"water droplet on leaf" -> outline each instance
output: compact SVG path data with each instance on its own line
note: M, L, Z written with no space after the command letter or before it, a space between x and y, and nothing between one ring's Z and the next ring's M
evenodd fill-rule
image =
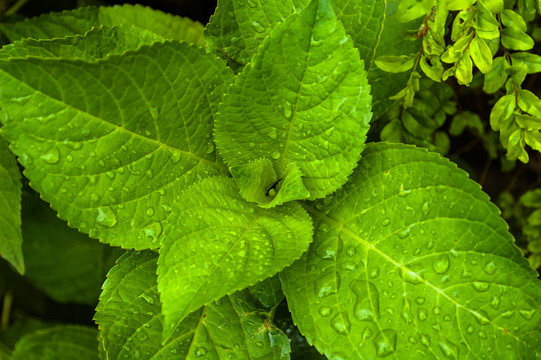
M350 331L351 325L348 314L345 312L344 312L337 314L331 321L331 326L335 332L341 335L345 335Z
M450 267L450 263L449 256L446 254L441 254L433 263L433 267L434 271L438 274L442 274L446 272L449 268Z
M58 149L56 147L52 147L47 153L43 154L40 158L45 162L49 164L53 165L59 162L60 158L60 154Z
M374 339L373 343L376 349L376 356L382 358L394 353L396 346L397 334L395 330L391 329L382 330Z

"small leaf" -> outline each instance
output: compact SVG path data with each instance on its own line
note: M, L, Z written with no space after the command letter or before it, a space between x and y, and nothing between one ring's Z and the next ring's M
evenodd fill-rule
M510 134L506 147L507 149L506 158L510 160L514 160L518 159L524 163L528 163L529 157L525 149L525 145L524 130L518 129Z
M492 13L494 14L498 14L502 12L504 8L504 0L479 0L479 2L482 2L485 7Z
M516 114L515 116L515 120L519 126L523 129L528 130L540 130L541 128L541 118L537 118L526 114Z
M470 34L461 38L457 41L441 55L441 61L448 63L454 63L458 61L463 55L464 57L464 52L467 51L468 44L469 44L472 38L473 34Z
M509 9L505 9L502 13L501 16L501 20L503 25L507 27L514 28L522 32L526 32L527 30L527 25L523 18L520 15L513 11Z
M506 70L509 66L507 60L502 56L501 56L494 59L492 67L490 71L485 74L484 78L483 91L492 94L499 90L505 83L508 77Z
M534 54L527 52L515 52L511 54L511 57L513 64L523 64L527 66L527 73L530 74L541 72L541 55Z
M444 70L443 66L438 56L422 56L420 62L420 66L423 72L432 80L437 82L441 81Z
M523 32L517 29L508 27L503 29L501 41L503 46L508 49L519 50L523 51L532 49L534 45L534 41L530 36Z
M492 55L490 49L482 38L476 36L471 43L469 48L469 52L473 61L479 70L484 74L488 73L492 67Z
M399 3L397 16L397 20L403 23L406 23L421 17L426 14L425 4L421 1L417 0L404 0Z
M456 11L471 7L471 6L475 4L476 0L446 0L446 5L449 10Z
M470 10L472 8L466 8L468 9L461 10L456 16L453 22L452 27L451 39L454 43L460 38L467 35L473 23L475 12Z
M526 144L530 146L533 149L537 151L541 152L541 133L538 131L526 131L525 134L525 140Z
M477 13L476 20L473 25L476 30L476 34L484 39L488 40L500 37L499 24L492 12L488 10L485 6L483 2L477 2Z
M510 118L514 111L516 107L516 100L514 94L510 94L502 97L496 102L491 111L490 116L490 124L493 130L496 131L500 130L503 126L503 122Z
M98 353L97 332L94 328L71 325L69 326L60 326L37 331L24 336L15 344L15 348L12 353L11 360L55 360L59 359L68 360L94 360L98 359Z
M518 94L518 105L521 110L541 120L541 100L534 94L530 90L521 89Z
M336 356L350 360L387 358L398 359L465 359L498 357L508 359L533 358L541 351L539 339L539 324L541 320L541 288L536 271L531 268L509 232L507 224L500 218L498 209L481 190L479 185L469 179L466 173L439 155L400 144L369 144L365 151L358 167L347 184L330 199L319 200L306 206L315 221L314 241L308 252L280 274L287 301L295 323L310 342L329 358Z
M456 69L455 76L459 84L469 86L473 78L473 66L472 61L469 49L456 64Z
M237 291L275 274L301 256L312 240L312 229L310 217L299 204L292 202L270 209L263 209L253 203L248 202L241 197L233 179L222 177L206 178L191 187L181 195L168 220L168 224L164 229L164 235L158 265L158 281L165 319L163 340L166 340L177 326L189 313L210 302Z
M375 59L376 66L382 70L393 73L397 73L402 72L409 70L413 67L416 57L416 55L406 56L405 54L400 56L382 56Z
M231 166L245 165L256 159L265 158L271 161L278 178L283 178L290 163L295 163L303 175L304 186L310 193L310 198L319 198L331 193L344 184L359 158L371 116L369 88L359 55L334 13L328 0L314 0L302 12L289 16L285 22L277 25L263 43L249 66L245 67L223 100L215 124L215 135L217 146L224 160Z
M510 77L510 82L512 82L515 86L520 87L524 81L527 75L527 66L524 64L519 63L519 64L507 67L505 71Z
M0 210L0 242L0 256L6 260L21 274L25 274L25 267L22 249L21 218L21 208L20 204L21 198L21 184L19 171L14 156L10 151L7 142L0 136Z
M115 360L136 358L140 360L162 359L168 360L202 358L211 359L225 359L232 358L245 360L258 358L271 360L288 359L290 349L287 337L272 324L273 309L283 297L278 279L268 279L252 287L222 298L189 314L174 333L172 337L162 345L161 336L163 329L164 318L157 288L157 254L150 251L128 252L119 259L117 265L110 271L96 310L95 319L99 326L99 342L103 346L105 354L104 359Z

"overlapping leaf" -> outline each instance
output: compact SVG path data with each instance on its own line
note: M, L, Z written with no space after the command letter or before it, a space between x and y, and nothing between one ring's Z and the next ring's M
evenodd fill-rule
M205 29L208 46L212 51L229 59L233 67L239 67L247 64L265 38L276 24L281 22L290 15L303 9L310 2L306 0L297 0L289 2L270 0L263 1L257 0L220 0L215 12ZM343 24L347 33L352 39L365 63L366 68L369 68L382 31L385 11L385 1L379 0L368 1L364 0L333 0L332 5L337 17Z
M66 36L83 35L95 26L133 25L150 31L166 39L183 41L200 46L204 45L203 26L199 23L186 18L164 13L160 11L138 5L124 5L111 7L84 7L69 11L45 14L35 18L13 23L0 22L0 29L12 42L24 38L42 39L61 38Z
M144 45L151 45L157 42L164 42L163 38L149 31L132 26L118 25L120 26L94 28L88 32L83 36L78 35L52 41L42 41L31 39L26 39L20 40L8 45L4 46L0 52L0 59L15 58L20 58L28 56L32 56L42 58L76 58L87 60L95 60L104 58L109 55L116 54L120 55L129 50L135 50Z
M77 231L66 226L65 222L58 219L55 212L48 207L48 205L38 199L31 200L26 196L23 206L23 215L22 230L24 241L23 246L27 267L25 276L35 286L43 290L56 301L96 305L102 284L109 269L113 266L115 261L124 251L118 248L113 248L100 243Z
M375 58L383 56L397 56L404 55L409 56L417 53L421 47L421 41L414 38L423 19L418 19L403 23L397 20L399 16L398 7L400 0L388 0L386 10L385 21L376 52ZM374 114L374 119L376 119L385 112L392 101L389 98L397 93L406 86L410 73L408 72L398 74L386 72L380 69L373 63L368 72L368 80L371 86L372 100L372 107Z
M315 221L315 239L307 253L281 274L284 290L295 321L311 343L327 355L350 359L380 358L387 357L396 359L431 358L469 359L473 358L530 359L541 354L540 320L541 286L536 273L522 256L497 209L475 183L448 161L435 154L403 145L378 144L367 147L358 169L344 188L333 196L307 207Z
M162 345L161 338L164 320L159 299L156 280L157 255L149 251L129 253L122 257L108 275L95 317L100 329L99 339L105 350L105 358L113 360L128 358L151 359L190 359L195 358L218 359L287 359L289 352L289 344L286 336L278 329L272 325L272 319L269 312L282 298L271 289L280 286L274 280L268 279L254 287L220 299L190 314L180 325L169 340Z
M0 61L0 80L3 85L0 102L5 115L3 135L10 143L11 150L18 156L32 185L70 225L103 241L128 248L155 248L159 246L159 236L174 199L186 185L203 177L226 170L217 159L212 138L212 124L217 105L226 87L233 79L233 75L220 60L200 49L183 43L166 42L142 47L135 51L93 62L70 59L13 58Z
M98 357L97 331L92 328L88 327L69 325L71 326L60 326L37 331L23 336L16 344L12 354L11 360L55 360L59 359L68 360L96 360Z
M21 195L21 189L20 176L15 159L9 150L7 143L0 136L0 210L0 243L0 256L5 259L14 266L17 271L22 274L25 272L25 268L22 250L21 219L21 209L20 205Z
M312 198L319 198L331 193L344 184L360 156L371 115L369 89L359 54L336 17L328 0L315 0L300 13L292 15L283 23L277 26L265 40L249 66L241 73L220 106L220 113L216 120L215 137L220 153L230 166L242 166L262 157L272 161L276 175L272 182L286 182L291 177L303 175L302 182ZM301 170L290 175L286 172L292 162ZM260 192L264 194L269 190L261 187ZM245 181L237 180L239 186Z
M203 305L251 285L275 274L301 256L312 240L312 228L310 216L296 203L290 203L270 209L262 209L254 203L248 202L241 197L233 179L224 177L206 178L191 187L181 195L168 220L160 250L158 273L159 290L165 317L164 339L168 338L180 321L190 313Z

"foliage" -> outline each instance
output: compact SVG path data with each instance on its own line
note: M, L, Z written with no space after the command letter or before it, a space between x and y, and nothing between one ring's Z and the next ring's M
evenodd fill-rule
M454 76L462 84L474 84L473 63L485 76L485 85L496 92L504 85L507 94L496 101L490 119L510 157L526 161L524 143L536 147L537 97L521 87L527 73L538 72L536 55L508 50L528 50L527 22L533 21L531 3L519 0L517 13L497 1L455 1L441 2L311 0L294 2L221 0L208 26L139 6L88 7L0 25L11 43L0 50L1 192L5 210L1 218L0 255L31 283L59 302L96 303L99 284L108 270L94 315L97 328L29 321L29 327L9 323L10 307L19 300L7 275L0 279L5 301L0 339L17 337L16 343L1 341L0 357L10 359L101 358L186 359L281 359L323 356L331 359L394 358L489 358L526 359L541 356L541 282L510 234L497 208L466 173L440 154L448 152L450 139L441 128L452 114L451 136L473 128L492 150L496 145L477 115L458 108L450 85L438 82ZM366 143L372 126L388 142ZM500 39L505 52L502 60L492 60L496 41ZM450 45L445 36L447 16L454 16ZM533 194L520 199L523 206L539 206ZM528 219L538 226L536 209ZM47 209L31 188L54 209ZM417 66L431 79L421 79ZM497 64L503 72L490 74ZM21 178L15 157L24 171Z

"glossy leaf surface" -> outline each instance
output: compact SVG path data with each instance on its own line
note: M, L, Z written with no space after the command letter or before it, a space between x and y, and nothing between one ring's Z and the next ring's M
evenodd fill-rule
M95 26L133 25L150 31L166 39L183 41L200 46L204 45L203 26L199 23L189 19L164 13L160 11L138 5L123 5L110 7L84 7L69 11L44 14L38 17L14 23L0 23L0 29L12 42L24 38L42 39L59 38L76 35L83 35Z
M25 272L25 268L22 250L21 217L21 208L20 204L21 198L21 187L20 176L16 161L4 139L0 137L0 210L0 243L0 256L5 259L14 266L17 271L22 274Z
M244 165L259 158L265 158L272 161L278 179L283 178L290 163L295 163L304 177L302 182L312 198L319 198L334 191L345 183L360 156L371 115L369 89L359 54L336 18L328 0L315 0L300 13L292 15L283 23L276 26L252 60L251 65L245 68L222 102L216 122L215 136L219 152L230 166ZM263 193L268 189L260 188Z
M179 322L192 312L202 306L273 275L299 258L307 248L312 239L312 227L310 217L298 203L291 203L270 209L264 209L243 199L231 178L217 177L206 179L194 185L181 195L164 231L164 238L160 252L158 272L159 291L165 317L164 341L171 334Z
M182 43L166 42L140 48L136 51L94 62L80 60L27 58L0 60L0 77L5 89L0 96L0 103L5 114L3 135L11 144L11 149L19 158L32 185L70 225L102 241L127 248L157 248L162 227L176 196L185 186L202 177L226 171L217 158L211 137L213 120L219 99L233 76L220 60L198 48Z
M309 4L310 0L296 0L289 2L270 0L220 0L215 12L205 29L205 33L209 49L230 60L232 66L241 67L247 64L265 38L271 31L275 25L281 22L291 14L300 11ZM382 28L386 5L384 0L332 0L332 6L337 17L344 26L347 34L351 37L367 68L369 68L377 46Z
M130 252L123 256L108 275L95 317L100 329L99 341L103 344L106 354L103 358L112 360L129 358L148 359L240 359L288 359L289 347L287 337L273 325L268 311L282 299L272 289L280 286L274 281L269 279L251 288L220 299L190 314L179 326L168 341L162 345L163 318L156 281L157 255L150 251Z
M315 225L315 239L307 253L280 275L294 320L308 340L328 356L352 359L377 358L473 359L484 356L488 358L523 359L534 358L541 353L540 313L541 285L535 272L515 245L498 210L474 182L447 160L433 153L403 145L378 144L367 147L358 168L346 186L332 197L316 202L306 207L313 216Z

